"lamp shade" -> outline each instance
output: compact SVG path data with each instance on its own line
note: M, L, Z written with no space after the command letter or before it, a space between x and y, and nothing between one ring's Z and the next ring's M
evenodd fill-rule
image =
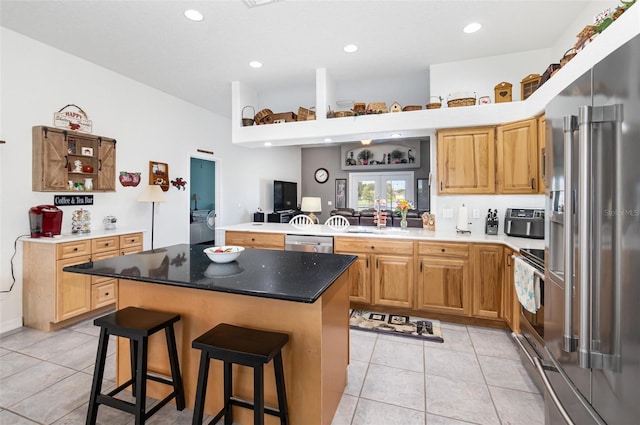
M166 202L166 197L160 185L148 185L140 195L138 198L138 201L143 202Z
M301 210L304 212L322 212L321 203L321 197L303 197L301 203Z

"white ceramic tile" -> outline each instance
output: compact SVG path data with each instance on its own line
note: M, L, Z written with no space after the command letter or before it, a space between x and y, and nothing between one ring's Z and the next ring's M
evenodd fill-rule
M417 372L424 372L423 351L423 344L417 345L403 342L402 339L410 339L404 338L391 340L379 338L376 342L371 360L371 363L410 370Z
M417 410L424 411L425 407L424 384L425 374L417 372L373 364L371 364L368 370L360 397L385 403Z
M27 346L47 338L54 338L58 334L54 332L48 333L30 328L24 327L14 331L4 334L0 338L0 347L15 351L19 350Z
M369 363L355 360L351 360L348 366L347 386L344 391L344 394L359 397L364 381L365 376L369 365Z
M425 341L422 339L405 336L400 336L382 333L378 335L378 340L386 340L398 342L403 344L422 345Z
M358 397L351 396L346 394L344 394L341 399L337 409L332 420L331 425L350 425L358 402Z
M483 356L479 355L478 359L487 384L491 386L495 386L536 393L539 393L538 389L534 384L520 360L500 358L496 357Z
M8 407L40 391L73 374L75 372L68 368L46 362L42 362L30 368L22 371L0 380L0 387L2 390L0 393L0 406L4 407Z
M520 359L517 349L507 331L486 329L488 330L479 330L478 329L469 332L473 345L477 354L480 355L516 359Z
M3 356L0 362L0 379L2 379L12 375L15 373L25 370L36 365L41 361L32 357L21 354L17 352L11 352L5 356Z
M457 351L433 349L425 348L425 366L427 375L436 375L456 379L466 380L483 384L485 383L480 366L475 354Z
M89 396L91 387L91 377L83 373L76 373L15 404L11 407L12 411L16 412L24 416L41 423L51 423L65 416L89 400Z
M432 348L459 351L471 353L475 353L469 334L465 328L455 329L451 328L443 331L443 335L444 343L423 342L426 348Z
M427 412L438 415L464 421L486 425L499 425L499 420L487 387L483 384L432 375L428 375L426 382L427 394L426 398L427 404Z
M21 353L45 360L50 359L58 355L68 354L75 349L87 344L96 347L97 345L95 338L89 335L71 331L63 330L56 332L54 336L34 343L20 349Z
M97 351L97 347L98 343L97 339L93 338L70 350L64 352L60 352L48 358L47 361L71 368L80 371L85 369L90 366L95 364Z
M490 391L500 418L503 424L518 425L544 425L545 421L544 414L544 398L539 394L489 386Z
M356 334L352 334L350 338L350 359L353 360L368 362L370 361L377 338L373 338Z
M471 423L442 416L430 414L428 412L426 420L426 425L475 425Z
M37 425L37 423L29 420L13 413L5 410L0 411L0 424L5 425Z
M350 334L351 336L364 337L375 339L378 337L378 334L374 332L366 331L355 329L350 328Z
M351 424L356 425L425 425L425 412L414 410L371 400L361 398L357 405L353 420Z

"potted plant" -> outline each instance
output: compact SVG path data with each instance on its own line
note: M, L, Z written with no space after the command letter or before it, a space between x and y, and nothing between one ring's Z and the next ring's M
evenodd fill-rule
M405 154L406 153L398 149L394 149L390 154L391 158L393 159L393 163L400 163L403 158L404 158Z
M372 151L368 149L364 149L358 153L358 159L361 160L363 165L368 165L369 160L373 158L373 156L374 156Z

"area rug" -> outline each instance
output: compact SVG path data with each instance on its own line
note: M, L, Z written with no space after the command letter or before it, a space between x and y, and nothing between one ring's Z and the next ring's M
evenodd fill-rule
M439 320L434 320L417 317L352 309L350 312L350 328L360 330L392 335L402 336L412 338L429 341L443 343L444 341Z

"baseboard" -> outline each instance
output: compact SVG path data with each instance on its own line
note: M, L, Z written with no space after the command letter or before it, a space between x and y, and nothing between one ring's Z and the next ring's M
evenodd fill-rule
M23 326L23 322L22 318L17 318L15 319L14 319L3 322L0 323L0 335L6 332L8 332L19 328Z

